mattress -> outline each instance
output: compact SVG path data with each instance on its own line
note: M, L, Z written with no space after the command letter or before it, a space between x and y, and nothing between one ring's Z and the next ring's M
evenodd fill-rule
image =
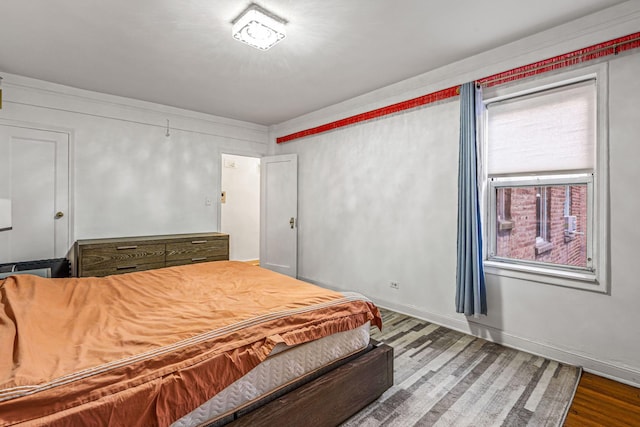
M202 425L230 414L275 391L289 384L302 376L313 372L331 363L349 356L366 348L369 342L369 322L356 329L338 333L307 343L290 348L285 345L277 346L266 360L195 410L173 423L172 427L188 427Z

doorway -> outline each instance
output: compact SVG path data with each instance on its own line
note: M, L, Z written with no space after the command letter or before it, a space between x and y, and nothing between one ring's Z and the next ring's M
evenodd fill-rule
M221 153L221 188L220 231L229 234L230 238L229 249L229 259L254 263L258 265L260 256L260 174L261 158Z

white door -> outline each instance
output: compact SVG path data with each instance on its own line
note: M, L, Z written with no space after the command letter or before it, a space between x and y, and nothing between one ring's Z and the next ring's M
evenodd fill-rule
M69 227L69 138L68 133L40 130L0 124L0 199L11 199L11 231L0 231L0 263L14 262L66 257L70 246Z
M220 209L220 231L230 235L229 250L229 260L258 261L260 246L260 158L221 153L221 190L222 194Z
M297 154L267 157L263 157L261 161L261 205L260 250L260 266L293 277L297 277Z

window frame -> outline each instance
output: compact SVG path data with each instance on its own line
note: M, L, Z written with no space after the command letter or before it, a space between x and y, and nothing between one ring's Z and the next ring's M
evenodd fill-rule
M547 186L543 185L533 185L535 189L540 188L540 197L536 196L536 241L535 243L536 251L545 246L544 252L551 250L549 235L550 222L549 207L549 195L547 191Z
M542 283L605 293L609 293L608 210L608 87L607 62L538 77L534 77L517 83L484 89L479 122L479 175L483 222L488 225L484 227L484 268L486 274L502 277L508 277ZM529 174L522 176L514 175L489 177L487 173L488 131L488 105L496 102L570 85L595 79L596 95L596 120L595 165L593 170L586 170L562 172L541 172L535 175ZM591 258L591 265L586 269L563 265L554 265L533 261L527 261L495 257L496 231L496 188L522 185L531 186L535 181L549 185L586 184L588 193L587 218L587 258Z

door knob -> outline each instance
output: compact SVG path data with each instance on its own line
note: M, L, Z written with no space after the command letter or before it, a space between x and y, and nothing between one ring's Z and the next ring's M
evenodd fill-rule
M55 219L59 219L63 217L64 215L64 213L60 211L58 211L55 215Z
M294 227L295 221L293 217L291 217L289 223L291 227L292 230Z

